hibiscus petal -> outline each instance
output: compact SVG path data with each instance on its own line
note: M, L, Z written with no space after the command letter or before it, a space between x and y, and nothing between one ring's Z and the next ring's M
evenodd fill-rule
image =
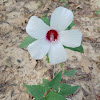
M41 19L35 16L32 16L29 20L28 24L27 25L26 30L29 35L34 38L39 39L45 38L46 34L50 28L49 26L44 23Z
M60 34L60 38L59 38L62 44L68 47L73 47L71 48L78 47L81 45L82 36L82 33L80 31L76 30L66 30L68 31L63 31L58 34Z
M73 15L72 11L69 10L63 7L59 7L55 9L51 16L50 26L52 30L53 29L60 31L63 31L72 23L73 19Z
M60 43L56 41L56 42L51 44L51 47L49 53L48 52L49 59L52 64L56 64L66 61L67 57L67 54L64 48L61 43Z
M29 52L32 57L33 58L38 59L42 59L48 52L50 48L50 43L46 40L36 40L36 41L29 45L27 49L28 49Z

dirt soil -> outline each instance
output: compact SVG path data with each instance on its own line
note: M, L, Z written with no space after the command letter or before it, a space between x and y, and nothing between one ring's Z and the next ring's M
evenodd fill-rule
M30 55L26 49L17 48L20 44L28 34L27 34L25 29L28 21L31 16L35 15L41 18L42 17L48 12L48 18L50 18L50 16L56 7L60 6L64 6L69 9L74 11L74 21L76 25L72 28L75 29L79 30L82 32L83 36L82 44L84 49L84 54L83 54L66 49L66 51L68 54L68 60L64 63L63 70L76 69L79 71L72 78L64 77L63 76L62 82L73 85L79 85L81 86L76 93L70 96L67 97L72 99L73 100L100 100L100 14L96 15L96 11L100 8L100 0L66 0L67 5L64 5L64 2L60 2L60 0L0 0L0 100L32 100L31 96L25 92L25 88L23 87L23 83L34 85L33 84L41 83L43 77L50 80L51 77L52 79L53 70L53 66L45 61L45 57L43 60L38 60L32 59ZM55 69L58 73L61 69L60 65L58 64Z

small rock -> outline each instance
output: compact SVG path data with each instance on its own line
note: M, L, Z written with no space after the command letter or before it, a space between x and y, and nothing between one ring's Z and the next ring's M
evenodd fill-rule
M20 63L21 63L21 60L17 59L17 62Z

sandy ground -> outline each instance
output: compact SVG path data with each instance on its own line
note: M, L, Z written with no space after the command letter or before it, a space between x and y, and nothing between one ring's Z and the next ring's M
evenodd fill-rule
M32 100L31 96L25 92L25 88L23 87L23 83L30 84L36 84L40 82L41 83L43 77L47 79L49 79L52 74L53 68L53 66L45 62L45 58L42 60L38 60L32 59L27 50L28 49L22 49L18 48L18 47L23 40L28 35L25 30L27 22L32 15L35 15L39 17L43 17L48 11L48 18L50 18L50 16L54 9L59 6L63 6L63 3L58 0L0 0L0 100ZM69 58L64 64L63 69L69 70L70 69L77 69L78 71L77 73L73 78L63 77L62 81L69 84L76 85L81 85L81 87L74 95L68 96L73 100L100 100L100 15L95 14L98 9L100 9L100 0L67 0L66 3L68 3L65 8L67 8L74 11L74 17L75 15L74 21L76 25L72 28L75 29L79 30L82 32L83 36L82 44L84 48L84 54L82 54L66 49L68 53L68 58ZM60 66L58 64L55 69L55 71L57 71L61 70Z

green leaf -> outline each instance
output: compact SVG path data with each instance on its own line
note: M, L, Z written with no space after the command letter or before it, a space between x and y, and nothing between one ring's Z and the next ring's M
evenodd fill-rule
M48 13L46 13L44 17L47 17Z
M47 57L46 60L49 64L49 61L48 52L46 56Z
M50 88L49 83L51 83L47 80L43 78L43 84L45 88L45 89L47 92Z
M49 83L50 87L54 89L54 90L58 90L58 87L60 83L62 74L62 71L60 71L54 78L50 83L50 85Z
M39 100L43 99L43 96L45 92L45 88L43 86L39 85L25 85L24 83L24 86L28 89L25 91L32 95L35 99Z
M72 86L64 83L61 83L60 86L61 89L63 90L68 88Z
M57 72L55 72L54 75L55 77L57 74Z
M51 91L46 95L45 99L46 97L46 100L68 100L66 98L61 95L58 94L53 91Z
M60 0L60 2L63 2L63 0Z
M75 23L73 21L66 29L66 30L70 30L74 25L75 27Z
M66 7L67 5L67 3L63 3L63 6Z
M42 17L44 18L41 18L44 22L45 23L50 26L50 20L46 17Z
M62 63L60 64L61 68L62 68L64 64Z
M43 86L43 84L39 83L37 85Z
M36 40L37 39L30 37L32 36L27 36L22 42L19 46L19 48L25 48L30 44Z
M60 2L66 2L68 0L60 0Z
M48 13L47 12L45 16L41 18L44 22L45 23L50 26L50 21L47 17Z
M71 50L79 52L84 53L84 51L82 45L78 46L80 47L73 48L64 46L64 48L67 48Z
M100 14L100 10L97 10L96 13L96 15Z
M67 84L63 83L60 85L60 87L61 89L59 93L60 95L67 96L72 94L76 92L79 87L80 86L71 86Z
M34 100L47 100L44 98L40 99L31 99Z
M63 76L73 77L71 76L75 75L75 74L78 70L71 69L73 70L65 71L64 70Z

